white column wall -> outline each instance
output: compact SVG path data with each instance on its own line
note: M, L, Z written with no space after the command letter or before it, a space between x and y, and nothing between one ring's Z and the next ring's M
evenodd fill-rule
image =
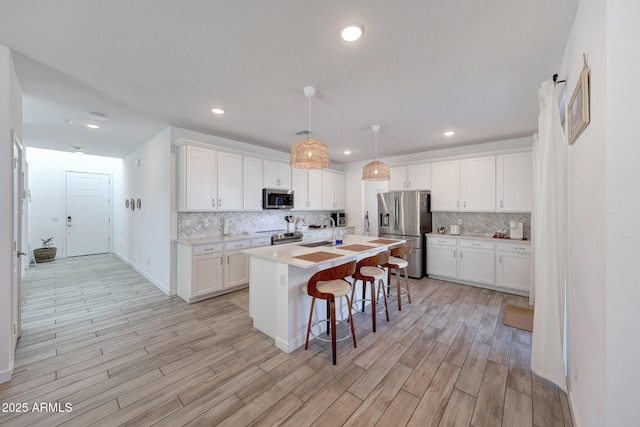
M10 50L4 46L0 46L0 200L5 202L0 204L0 350L0 383L8 381L12 378L14 359L14 338L12 333L14 320L14 296L12 275L14 263L19 262L14 253L13 244L13 144L11 137L13 129L21 140L22 138L22 94L13 63Z

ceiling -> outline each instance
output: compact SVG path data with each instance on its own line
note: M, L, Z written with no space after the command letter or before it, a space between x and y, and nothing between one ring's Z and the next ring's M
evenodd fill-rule
M532 135L537 126L537 87L560 68L563 53L579 0L538 0L534 1L358 0L351 1L271 0L267 1L205 0L176 1L172 0L0 0L0 45L11 47L24 98L23 142L28 146L66 150L72 145L86 147L86 153L123 157L170 125L284 151L300 139L294 132L308 128L308 102L302 91L305 86L316 86L317 92L311 103L311 129L329 146L332 163L362 161L374 157L372 124L380 124L378 157L384 157ZM342 25L358 21L366 30L358 42L345 42L338 37ZM101 112L108 120L96 121L88 116L88 112ZM211 114L213 106L227 110L221 117ZM94 122L102 127L91 131L83 125ZM454 137L443 137L445 130L456 130ZM73 119L72 124L62 124L61 119Z

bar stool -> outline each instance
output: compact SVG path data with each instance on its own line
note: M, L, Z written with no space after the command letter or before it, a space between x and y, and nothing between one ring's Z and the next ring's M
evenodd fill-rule
M383 267L388 268L388 278L386 287L386 291L390 294L391 284L391 270L396 269L396 293L398 305L398 310L401 311L401 299L404 295L408 297L408 303L411 303L411 299L407 268L408 264L407 257L411 254L412 248L412 243L406 243L405 245L391 249L391 255L387 263ZM400 273L400 269L404 270L404 276L406 284L406 288L401 287Z
M358 302L362 302L362 312L365 312L364 306L366 301L371 301L372 323L373 332L376 332L376 307L378 303L384 306L387 322L389 319L386 292L383 292L384 300L383 304L376 300L376 281L381 285L378 287L384 287L384 279L387 275L384 269L380 267L388 262L390 251L385 251L358 261L355 272L353 275L354 281L352 289L352 304L354 305ZM363 281L362 292L362 299L354 300L355 289L358 280ZM371 299L366 299L366 283L371 282Z
M353 274L356 270L356 261L347 263L317 272L310 278L304 290L308 295L313 297L310 310L308 327L306 337L305 350L308 349L309 336L310 332L316 339L327 342L331 341L332 345L333 363L335 366L337 361L336 350L336 342L348 339L349 335L340 338L336 338L336 323L346 323L341 320L336 320L335 305L335 297L345 297L347 301L349 320L354 347L356 348L356 339L351 311L352 305L348 295L351 290L351 284L344 279ZM313 312L316 299L326 299L329 306L329 319L321 319L313 322ZM314 334L311 330L311 327L330 320L331 340L322 338Z

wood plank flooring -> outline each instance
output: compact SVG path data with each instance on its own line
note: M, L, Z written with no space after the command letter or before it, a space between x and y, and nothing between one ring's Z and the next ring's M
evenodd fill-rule
M23 335L18 344L13 381L0 385L1 426L151 426L262 426L271 425L302 426L572 426L565 394L552 384L530 372L531 334L501 324L506 304L526 306L526 298L431 279L411 280L413 303L398 311L394 298L389 304L390 322L379 320L377 333L370 332L370 316L355 315L358 348L354 349L348 340L338 344L338 365L332 366L330 344L313 342L308 351L300 349L288 355L275 348L272 340L253 328L248 313L248 290L188 305L176 297L168 297L113 255L70 258L29 268L23 287ZM33 404L53 404L34 412ZM17 403L22 403L26 412L15 411Z

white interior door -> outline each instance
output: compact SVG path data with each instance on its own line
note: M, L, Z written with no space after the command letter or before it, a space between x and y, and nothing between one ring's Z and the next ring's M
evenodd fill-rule
M110 175L104 174L73 172L67 172L67 216L66 220L67 232L67 256L78 256L110 252Z
M14 239L13 246L15 257L13 264L12 304L13 310L13 325L11 346L14 350L18 338L21 334L21 288L22 266L21 257L27 255L22 250L22 213L24 209L24 202L22 160L22 147L20 143L14 135L14 160L13 183L13 231Z

